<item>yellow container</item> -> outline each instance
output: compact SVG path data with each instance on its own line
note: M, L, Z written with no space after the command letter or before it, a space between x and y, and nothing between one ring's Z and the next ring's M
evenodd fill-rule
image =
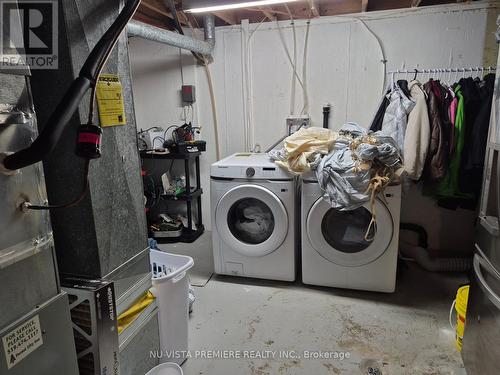
M465 328L466 318L467 305L469 292L469 284L458 289L456 297L455 307L456 313L457 324L456 325L456 346L461 353L462 349L464 332Z

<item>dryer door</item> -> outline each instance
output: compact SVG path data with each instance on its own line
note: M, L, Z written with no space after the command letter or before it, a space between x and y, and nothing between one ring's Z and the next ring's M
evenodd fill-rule
M315 250L322 256L329 261L342 266L362 266L375 260L387 250L392 240L394 229L392 217L388 208L381 200L377 199L376 204L377 225L373 241L369 242L365 240L365 234L371 220L371 215L369 203L353 211L341 211L334 209L320 197L310 209L306 223L308 239Z
M283 242L288 232L288 217L286 209L278 197L271 191L261 186L255 185L240 185L233 188L223 195L216 206L215 219L216 229L224 242L234 251L246 256L263 256L275 251Z

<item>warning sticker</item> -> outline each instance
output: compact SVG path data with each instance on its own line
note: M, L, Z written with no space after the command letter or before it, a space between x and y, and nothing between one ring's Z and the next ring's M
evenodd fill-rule
M43 344L43 340L40 325L39 316L37 315L16 328L2 338L6 359L8 369L10 369L17 364Z
M118 76L113 74L101 74L98 79L96 90L96 94L99 112L100 123L102 127L122 125L126 124L122 86L122 85Z

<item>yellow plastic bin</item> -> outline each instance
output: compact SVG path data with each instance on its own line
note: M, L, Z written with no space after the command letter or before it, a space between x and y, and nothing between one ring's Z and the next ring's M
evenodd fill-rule
M460 287L457 292L455 301L453 303L452 308L450 312L450 323L456 332L455 339L456 337L456 346L458 351L462 352L463 339L466 321L466 316L468 299L469 291L469 285L465 285L467 286ZM456 314L456 325L454 328L451 322L451 317L453 310L453 306Z

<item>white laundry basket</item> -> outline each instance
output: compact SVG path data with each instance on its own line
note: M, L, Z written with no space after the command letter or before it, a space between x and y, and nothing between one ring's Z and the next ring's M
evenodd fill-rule
M151 250L150 256L151 266L153 277L152 281L155 294L159 308L160 336L161 363L170 362L181 364L185 361L188 348L188 333L189 303L188 298L189 284L189 280L187 276L187 271L193 266L194 262L192 258L188 256L176 255L155 250Z
M183 372L180 366L175 363L165 363L158 366L157 366L149 371L146 375L183 375Z

